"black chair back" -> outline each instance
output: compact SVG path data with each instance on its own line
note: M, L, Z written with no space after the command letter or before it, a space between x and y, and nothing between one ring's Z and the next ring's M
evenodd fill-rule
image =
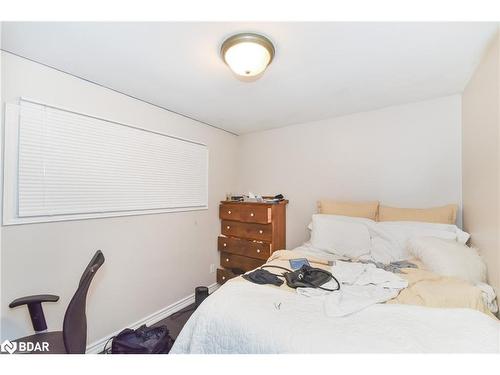
M64 343L67 353L72 354L84 354L86 350L87 338L86 300L88 290L93 279L97 271L105 261L103 254L99 249L95 254L83 273L76 291L69 304L65 314L63 325L63 337Z

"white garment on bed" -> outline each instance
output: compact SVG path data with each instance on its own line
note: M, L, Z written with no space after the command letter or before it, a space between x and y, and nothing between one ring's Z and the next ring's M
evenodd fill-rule
M368 265L373 266L375 265L371 264L366 264L357 262L353 262L335 261L334 265L331 268L331 272L341 283L346 284L355 284L362 274L366 272Z
M392 273L376 267L372 264L367 264L351 262L336 261L334 266L332 266L331 271L341 284L340 290L332 292L316 288L296 288L299 295L310 297L320 297L324 299L324 306L326 315L332 317L339 317L354 313L374 304L385 302L397 296L400 290L408 286L408 282L400 277ZM332 280L322 286L327 289L335 289L336 283Z
M326 315L332 317L342 317L357 312L375 304L385 302L397 296L400 290L400 289L382 287L375 285L345 285L337 292L333 292L329 295L325 297L324 306Z
M368 266L364 273L363 272L355 282L354 285L374 285L385 288L392 289L397 289L399 290L408 287L408 282L404 279L391 272L378 268L372 264L368 264Z
M396 288L401 289L407 287L408 285L407 281L398 276L393 273L389 272L377 267L371 263L349 262L337 260L331 268L331 272L342 284L361 285L367 285L372 284L382 286L388 288Z

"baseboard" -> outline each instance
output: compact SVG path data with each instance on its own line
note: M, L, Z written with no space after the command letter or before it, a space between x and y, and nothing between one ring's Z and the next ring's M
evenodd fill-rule
M179 311L195 302L195 298L194 293L170 305L165 307L158 311L138 321L127 326L127 328L136 329L142 325L145 324L149 326ZM97 354L103 351L107 341L112 337L119 333L125 327L117 331L88 345L86 351L87 354ZM209 286L209 294L218 289L219 284L215 283Z

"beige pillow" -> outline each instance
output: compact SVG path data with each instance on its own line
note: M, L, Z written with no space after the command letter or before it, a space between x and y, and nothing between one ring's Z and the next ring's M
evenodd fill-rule
M378 215L378 221L412 221L436 223L449 224L455 224L458 206L454 204L443 206L424 209L404 208L397 208L380 205Z
M366 202L352 202L344 201L326 200L318 201L318 210L320 214L343 215L341 216L359 217L368 218L372 220L376 220L378 211L379 203L378 201Z

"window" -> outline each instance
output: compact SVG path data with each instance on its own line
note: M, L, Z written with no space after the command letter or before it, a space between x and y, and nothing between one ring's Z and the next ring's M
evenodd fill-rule
M208 150L205 145L93 117L27 101L22 99L19 106L10 104L6 108L6 182L4 190L4 224L75 219L187 210L207 209L208 202Z

